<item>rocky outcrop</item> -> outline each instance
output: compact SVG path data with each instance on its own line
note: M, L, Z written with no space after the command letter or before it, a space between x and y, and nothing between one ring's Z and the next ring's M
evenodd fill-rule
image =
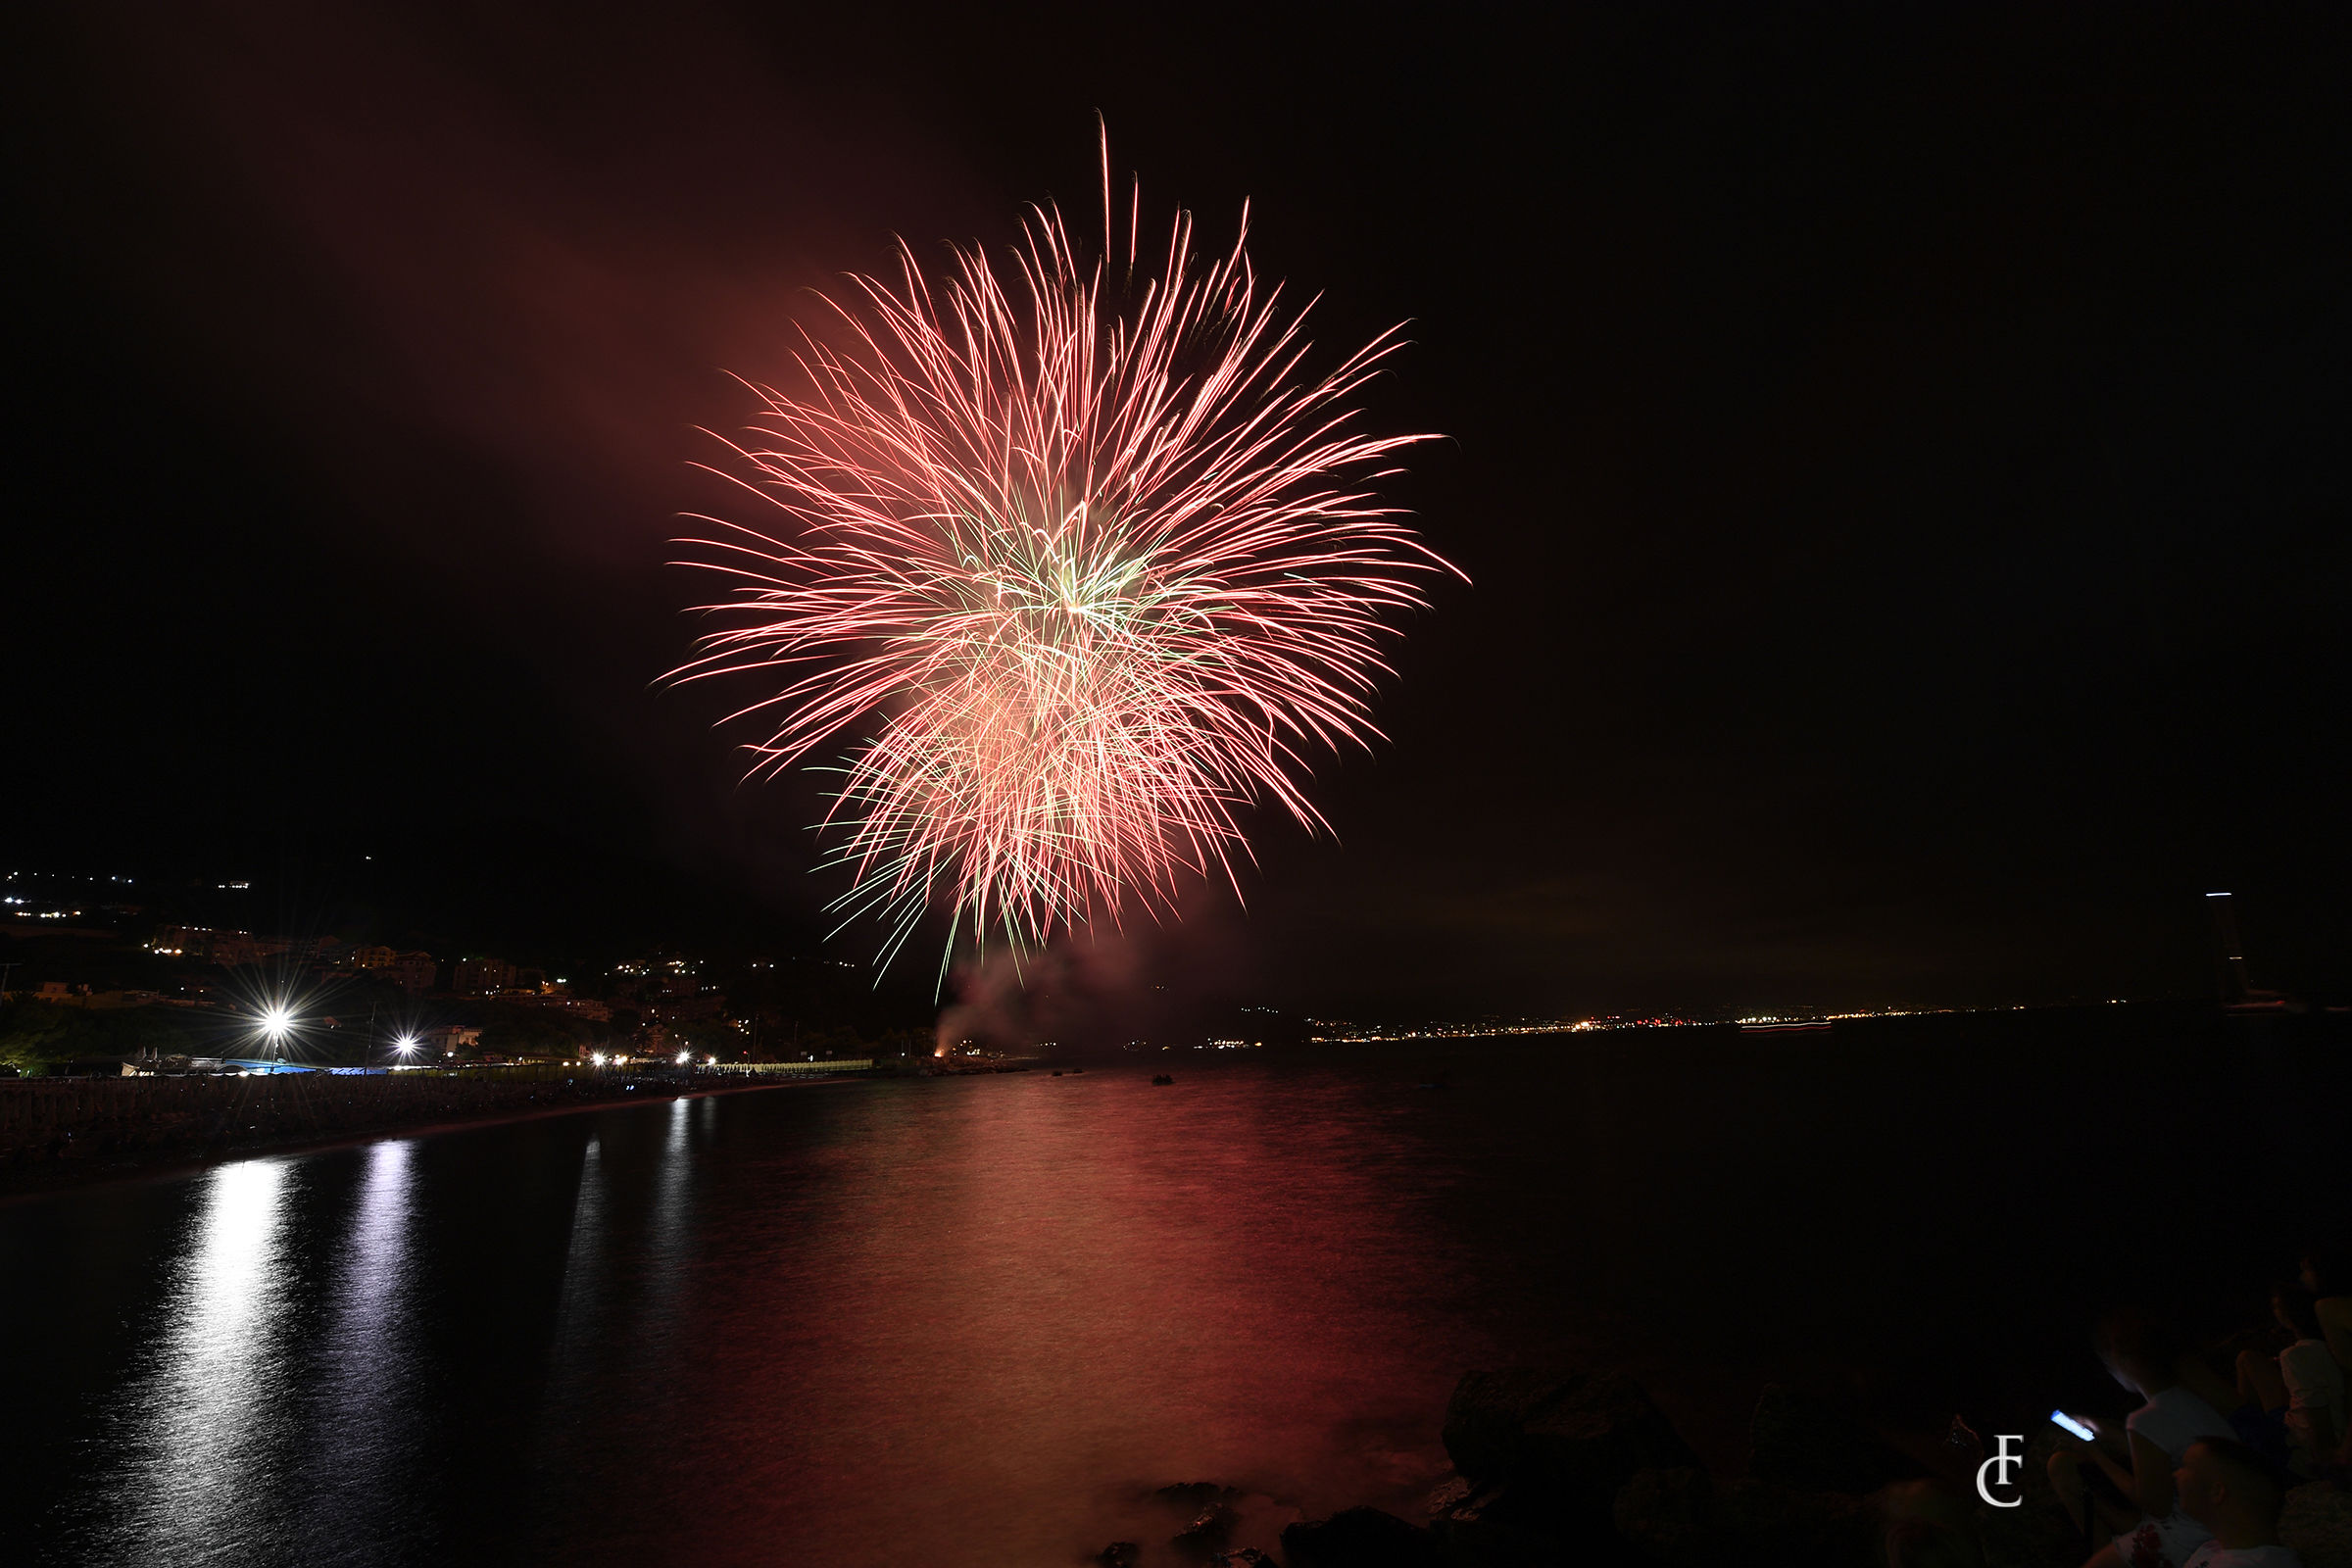
M1593 1557L1592 1538L1573 1545L1558 1533L1559 1523L1503 1486L1475 1487L1458 1476L1433 1493L1428 1506L1434 1534L1442 1545L1448 1568L1560 1568L1607 1559Z
M1643 1469L1628 1480L1613 1499L1612 1522L1619 1536L1648 1558L1662 1564L1692 1564L1721 1560L1716 1554L1721 1534L1714 1510L1713 1489L1707 1474L1694 1467Z
M1282 1553L1289 1568L1444 1568L1438 1543L1431 1533L1394 1515L1372 1508L1359 1506L1323 1520L1295 1523L1282 1531Z
M1597 1370L1516 1369L1465 1375L1448 1408L1443 1439L1461 1475L1431 1498L1432 1527L1452 1568L1621 1563L1715 1568L1721 1564L1877 1568L1895 1488L1918 1516L1905 1522L1916 1535L1966 1526L1939 1518L1936 1489L1917 1481L1919 1466L1826 1402L1784 1387L1767 1390L1751 1425L1751 1474L1735 1482L1716 1482L1640 1386L1623 1374Z
M1290 1524L1280 1535L1286 1568L1881 1568L1894 1543L1914 1561L1981 1561L1988 1568L2068 1568L2083 1551L2038 1473L2047 1435L2031 1446L2026 1508L1984 1510L1962 1485L1921 1477L1918 1465L1824 1400L1784 1388L1767 1389L1750 1426L1751 1474L1730 1482L1711 1478L1668 1420L1629 1376L1599 1369L1519 1368L1465 1374L1448 1404L1442 1438L1458 1470L1428 1496L1426 1528L1370 1507ZM1272 1560L1244 1543L1271 1535L1273 1499L1206 1482L1161 1488L1152 1497L1190 1524L1170 1544L1178 1560L1219 1568L1273 1568ZM2328 1486L2300 1489L2288 1510L2310 1568L2352 1568L2352 1500ZM1105 1551L1104 1568L1136 1568Z
M1764 1390L1751 1420L1748 1473L1752 1478L1799 1492L1836 1493L1864 1496L1896 1481L1919 1478L1923 1473L1914 1462L1819 1397L1772 1384Z
M1223 1552L1230 1544L1234 1526L1239 1522L1237 1513L1222 1501L1211 1501L1198 1511L1185 1529L1172 1538L1170 1544L1180 1560L1190 1563L1206 1563Z
M1280 1520L1297 1520L1298 1511L1272 1498L1214 1482L1199 1481L1162 1486L1146 1494L1145 1500L1164 1508L1180 1524L1168 1542L1166 1554L1152 1553L1151 1562L1170 1561L1204 1568L1276 1568L1274 1560L1255 1547L1236 1541L1246 1536L1270 1542Z
M1697 1468L1697 1458L1637 1382L1620 1373L1598 1370L1512 1369L1467 1373L1459 1382L1446 1412L1442 1441L1460 1474L1475 1486L1504 1488L1508 1505L1482 1509L1482 1520L1525 1526L1539 1517L1549 1525L1549 1533L1569 1539L1610 1531L1612 1500L1618 1488L1643 1469Z
M1718 1489L1714 1513L1729 1543L1726 1553L1714 1560L1754 1564L1758 1568L1782 1564L1811 1568L1874 1568L1877 1563L1878 1513L1869 1501L1839 1493L1800 1491L1750 1477Z
M1749 1477L1719 1487L1694 1468L1639 1472L1616 1494L1612 1518L1618 1536L1646 1561L1679 1568L1709 1568L1730 1562L1765 1568L1786 1564L1792 1568L1876 1568L1879 1513L1867 1502L1844 1494L1799 1491Z

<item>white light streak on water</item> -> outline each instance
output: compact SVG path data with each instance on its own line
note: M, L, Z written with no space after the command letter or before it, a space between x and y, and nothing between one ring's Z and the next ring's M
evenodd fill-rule
M253 1160L221 1165L202 1180L200 1200L170 1269L167 1300L157 1319L161 1333L143 1372L116 1402L116 1427L127 1437L128 1462L105 1508L115 1522L101 1532L125 1561L185 1562L224 1555L269 1539L273 1520L244 1503L261 1488L285 1411L286 1215L293 1185L289 1161Z
M318 1441L337 1459L303 1533L317 1550L330 1540L350 1547L394 1533L397 1522L388 1518L379 1477L404 1472L412 1459L413 1279L414 1142L395 1140L370 1147L329 1301L319 1376L311 1396Z
M669 1105L653 1193L649 1234L645 1251L644 1309L665 1348L678 1308L682 1273L690 1261L693 1237L692 1185L691 1102L681 1098Z
M577 1180L556 1326L556 1343L559 1359L577 1346L592 1315L603 1249L604 1227L604 1185L600 1142L592 1137L583 1151Z

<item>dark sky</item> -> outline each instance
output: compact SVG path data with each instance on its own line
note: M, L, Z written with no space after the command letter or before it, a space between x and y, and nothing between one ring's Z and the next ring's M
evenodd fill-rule
M2210 984L2203 893L2235 891L2259 971L2298 987L2352 985L2343 725L2352 686L2352 12L2282 8L1610 6L1285 21L1275 8L758 8L77 2L19 8L8 27L10 246L5 854L17 864L230 867L370 844L420 865L651 865L813 919L806 786L742 789L716 694L651 688L686 652L695 581L662 565L673 514L716 499L689 466L753 411L723 370L778 376L809 285L887 264L891 239L1007 241L1026 200L1091 207L1096 112L1152 207L1187 206L1219 238L1249 197L1259 267L1322 296L1318 340L1336 349L1407 318L1413 342L1370 406L1376 429L1445 431L1394 492L1468 575L1409 629L1375 754L1331 766L1319 787L1338 844L1266 822L1246 912L1204 897L1180 930L1134 933L1127 968L1286 1005L1390 1012L1974 1003L2192 992Z

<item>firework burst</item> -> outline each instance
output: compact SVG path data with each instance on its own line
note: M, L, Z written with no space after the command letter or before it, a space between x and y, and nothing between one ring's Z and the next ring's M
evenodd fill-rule
M1102 258L1084 261L1054 209L1034 209L1005 270L969 249L934 283L902 244L899 284L854 277L832 344L805 337L800 395L753 385L765 407L730 474L789 514L788 538L715 518L697 564L734 580L683 679L755 672L780 685L731 718L764 720L754 774L782 769L848 734L824 826L836 829L828 860L855 873L836 910L882 920L886 962L935 905L951 909L950 954L960 930L1021 950L1133 904L1167 912L1186 875L1233 874L1246 808L1271 803L1313 831L1325 825L1301 788L1315 758L1367 739L1387 616L1424 605L1419 583L1448 565L1419 543L1372 492L1396 450L1426 437L1359 434L1349 402L1396 345L1392 330L1321 376L1302 375L1301 317L1251 272L1241 234L1222 260L1197 256L1189 216L1177 215L1155 270L1138 268L1133 200L1122 260L1107 217Z

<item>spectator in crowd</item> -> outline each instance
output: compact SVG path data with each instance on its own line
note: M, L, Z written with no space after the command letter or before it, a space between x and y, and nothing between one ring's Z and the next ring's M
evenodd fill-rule
M2340 1370L2352 1371L2352 1248L2330 1247L2313 1249L2302 1259L2301 1282L2315 1298L2314 1311L2328 1348Z
M2066 1438L2048 1463L2048 1478L2071 1517L2081 1518L2088 1497L2100 1522L2118 1534L2086 1561L2084 1568L2183 1568L2190 1554L2209 1538L2207 1529L2180 1509L2174 1471L2191 1445L2203 1439L2231 1436L2230 1422L2180 1382L2177 1369L2187 1349L2173 1332L2148 1313L2126 1308L2106 1315L2094 1335L2094 1348L2116 1382L2140 1395L2144 1402L2126 1419L2122 1432L2100 1423L2095 1444Z
M2210 1535L2181 1568L2301 1568L2300 1556L2279 1542L2278 1527L2285 1492L2278 1473L2254 1450L2234 1440L2215 1437L2198 1440L2185 1452L2174 1478L2181 1508Z
M1984 1568L1985 1560L1973 1507L1963 1491L1937 1481L1899 1482L1886 1488L1882 1498L1882 1516L1887 1525L1883 1543L1887 1568Z
M2183 1366L2183 1379L2229 1415L2237 1438L2275 1467L2288 1464L2287 1416L2291 1398L2283 1378L2280 1355L2257 1347L2240 1350L2235 1361L2235 1385L2198 1381L2191 1367ZM2310 1294L2292 1282L2274 1286L2271 1298L2275 1319L2288 1328L2290 1345L2298 1335L2281 1304L2285 1292L2308 1302ZM2218 1385L2222 1392L2218 1398L2210 1385ZM2323 1345L2318 1351L2324 1359L2328 1354Z
M2272 1304L2278 1321L2295 1339L2272 1363L2282 1408L2282 1425L2287 1444L2286 1462L2299 1474L2313 1476L2335 1455L2345 1434L2346 1376L2326 1344L2313 1294L2298 1283L2287 1283L2275 1288Z

